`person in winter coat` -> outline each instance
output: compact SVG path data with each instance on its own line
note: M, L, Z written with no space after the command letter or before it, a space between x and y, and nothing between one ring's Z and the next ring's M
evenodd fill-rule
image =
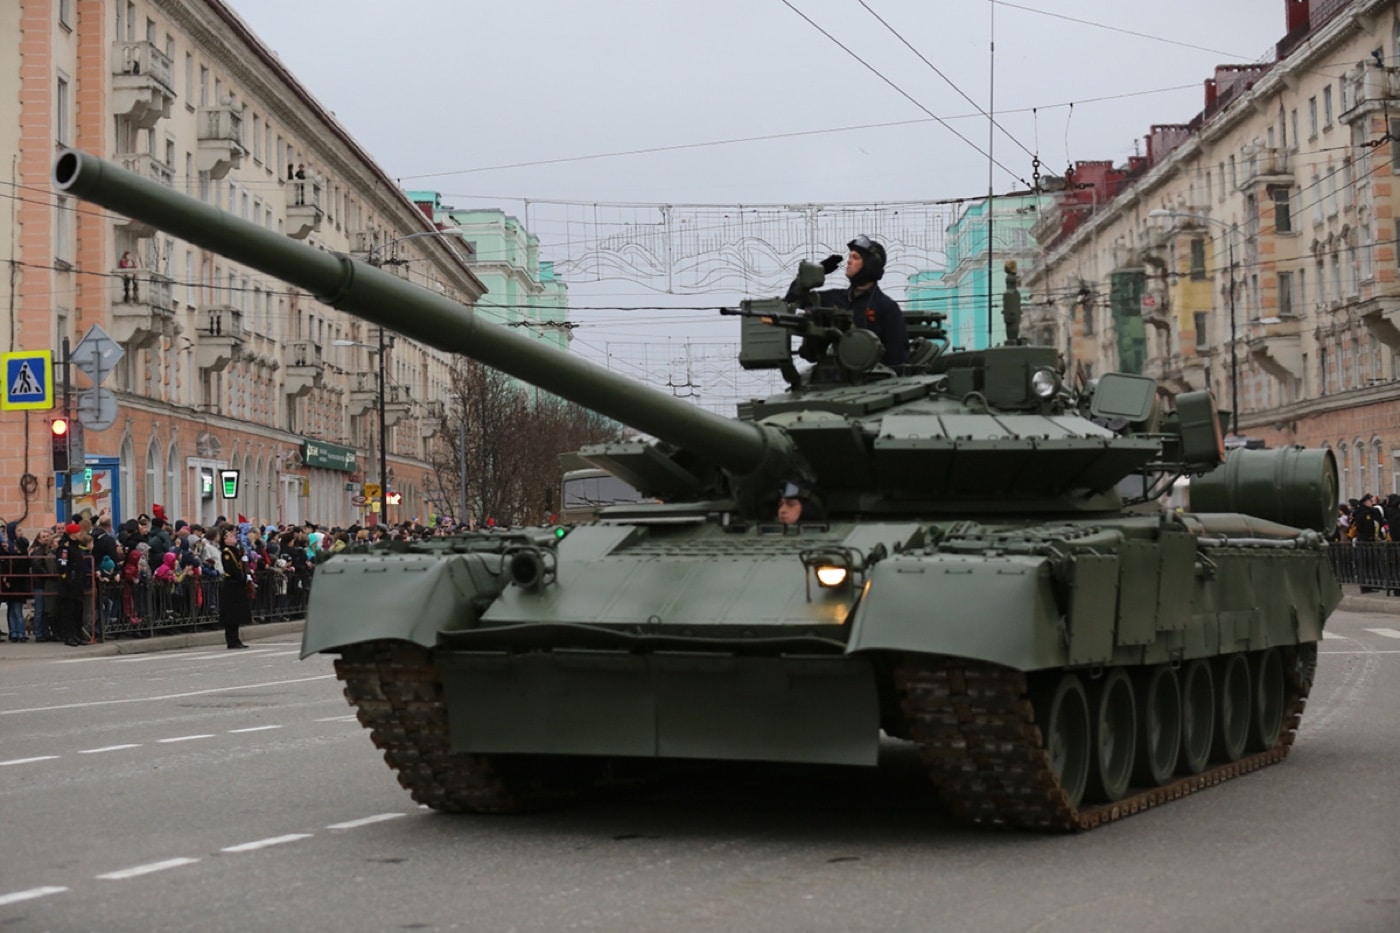
M232 524L223 527L220 534L223 577L220 589L219 617L223 624L227 649L240 649L248 647L240 639L239 628L252 622L248 586L250 575L246 568L246 559L242 548L238 543L238 529Z
M9 638L13 642L28 642L23 609L31 595L29 541L20 531L18 521L4 524L4 530L0 537L0 592L7 604Z

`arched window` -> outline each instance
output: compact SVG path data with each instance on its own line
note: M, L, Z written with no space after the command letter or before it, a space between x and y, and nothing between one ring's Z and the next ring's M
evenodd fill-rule
M256 465L252 474L248 475L246 480L252 493L251 503L253 512L249 515L255 522L263 523L267 512L265 505L265 498L266 492L263 477L263 461L260 454L256 460Z
M119 470L121 501L120 515L114 507L114 521L124 521L138 514L140 510L135 504L136 499L135 480L137 466L134 441L128 433L121 443L119 457Z
M1355 449L1358 479L1358 497L1370 491L1368 483L1367 452L1365 443L1358 439L1355 443Z
M183 472L179 463L179 454L177 445L173 440L168 451L166 466L166 476L168 483L168 491L169 503L166 507L168 517L172 526L175 519L187 517L182 498L182 486L181 481Z
M243 456L240 471L240 494L238 500L241 512L251 521L258 520L255 495L252 485L253 479L253 462L251 453L245 452Z
M1351 479L1349 467L1349 448L1345 441L1340 441L1336 450L1340 475L1340 484L1341 494L1344 499L1357 498L1357 494L1353 492L1351 485Z
M157 503L164 505L163 499L164 485L162 481L164 461L156 439L152 438L147 447L145 462L145 496L144 500L133 503L133 514L148 510L152 504Z
M1384 448L1380 437L1374 436L1371 442L1371 460L1374 465L1375 473L1375 491L1378 496L1384 496L1391 492L1400 491L1394 489L1386 490L1386 464Z

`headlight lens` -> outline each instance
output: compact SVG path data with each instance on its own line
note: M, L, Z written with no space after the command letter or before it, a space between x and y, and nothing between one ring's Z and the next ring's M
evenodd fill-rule
M814 571L819 584L826 588L833 588L841 586L847 581L848 569L843 566L828 566L818 566Z
M1058 391L1059 381L1057 374L1052 370L1045 368L1035 370L1030 379L1033 394L1042 399L1050 398Z

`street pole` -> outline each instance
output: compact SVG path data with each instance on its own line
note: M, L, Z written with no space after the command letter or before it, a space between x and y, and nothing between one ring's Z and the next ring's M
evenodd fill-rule
M1227 229L1230 280L1229 287L1229 305L1231 348L1231 395L1232 421L1231 434L1239 437L1238 420L1239 407L1238 402L1238 371L1236 317L1236 281L1234 251L1234 226Z
M460 525L465 528L468 524L467 438L465 406L463 404L462 413L459 422L459 451L460 459L459 464L461 503Z
M378 356L377 383L379 426L379 471L381 506L381 519L385 524L389 524L388 501L389 492L387 466L387 439L385 385L385 340L384 327L378 328Z
M63 418L68 427L64 442L71 453L72 421L71 415L70 352L70 339L65 336L62 341ZM68 469L65 473L62 497L64 506L63 515L65 522L72 522L72 463L68 462Z

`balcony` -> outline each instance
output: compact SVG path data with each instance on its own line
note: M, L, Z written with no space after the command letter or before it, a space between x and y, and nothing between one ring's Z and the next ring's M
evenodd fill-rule
M248 153L243 141L243 122L241 109L236 111L230 103L221 106L200 108L198 112L198 145L197 166L200 171L208 172L211 179L221 179L232 169L240 167L242 158Z
M1260 145L1246 146L1240 190L1249 190L1260 185L1283 187L1291 187L1295 181L1290 162L1288 150L1278 147L1271 147Z
M141 269L113 269L111 275L111 309L109 335L129 350L138 350L152 346L163 337L175 337L181 330L175 320L172 299L172 280L164 275Z
M147 40L128 42L120 41L113 44L113 73L112 112L142 129L152 129L163 118L169 118L176 97L172 62L164 52Z
M419 417L420 434L422 438L427 439L439 434L445 426L445 403L439 400L425 402Z
M205 306L199 310L200 324L196 331L196 363L199 368L215 372L222 371L231 363L241 358L246 337L242 319L242 311L227 305Z
M1249 323L1246 332L1248 349L1253 360L1268 374L1281 383L1291 386L1303 375L1301 339L1302 327L1300 318L1294 317L1282 318L1275 317L1256 320Z
M1141 316L1145 323L1163 332L1170 332L1172 324L1172 316L1169 303L1166 295L1154 292L1146 292L1141 299Z
M1400 297L1384 295L1363 302L1357 309L1363 322L1372 336L1394 351L1400 351Z
M1174 353L1169 355L1149 357L1144 363L1143 374L1156 379L1161 386L1174 393L1203 390L1206 386L1205 361L1202 357Z
M351 415L362 415L378 408L378 378L376 372L357 372L350 374L350 386L349 409Z
M386 395L384 409L385 424L389 427L393 427L412 414L413 406L411 395L407 386L390 384L386 388Z
M313 232L319 232L324 214L322 206L322 186L320 180L310 179L301 179L289 182L286 187L286 231L288 236L299 240L304 239Z
M116 154L116 161L124 168L142 177L168 187L173 187L174 172L172 167L148 154L141 153ZM126 219L118 224L118 229L138 238L148 238L154 236L155 228L143 222L130 219Z
M291 398L300 398L306 396L314 389L322 387L324 383L324 371L320 344L310 341L296 341L289 345L286 357L287 362L284 386L284 393Z
M1400 102L1400 74L1391 68L1377 68L1362 62L1344 74L1343 80L1350 82L1354 104L1339 115L1339 123L1350 125L1373 113L1393 114L1395 105Z

